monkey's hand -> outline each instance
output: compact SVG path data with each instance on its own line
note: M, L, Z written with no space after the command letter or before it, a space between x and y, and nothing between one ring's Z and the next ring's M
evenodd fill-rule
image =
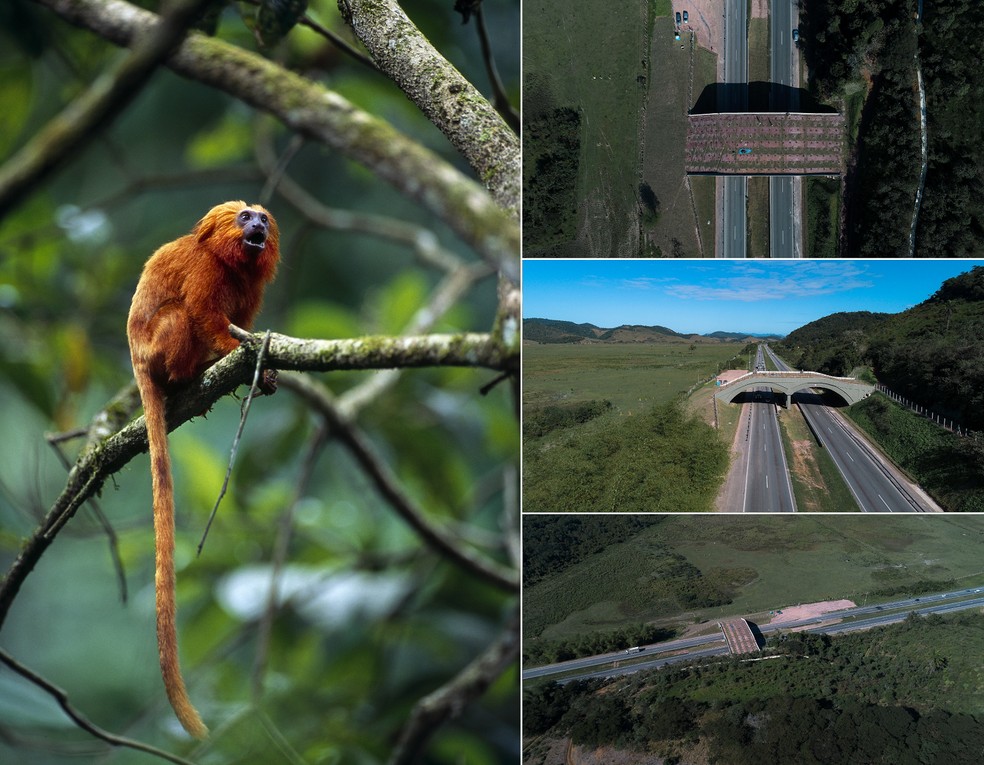
M272 395L277 392L278 384L278 370L274 369L263 369L257 386L261 395Z

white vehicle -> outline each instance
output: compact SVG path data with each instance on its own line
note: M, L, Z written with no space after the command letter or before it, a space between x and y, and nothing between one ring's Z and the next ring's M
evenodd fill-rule
M627 654L640 653L645 650L644 647L640 647L632 647L625 650L626 655Z

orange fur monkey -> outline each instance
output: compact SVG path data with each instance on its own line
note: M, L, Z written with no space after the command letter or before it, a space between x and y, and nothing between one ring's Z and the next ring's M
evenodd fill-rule
M165 396L203 373L208 366L240 345L227 331L230 323L249 330L260 307L265 285L274 277L279 257L279 232L273 216L260 206L231 201L212 208L188 234L160 247L146 263L132 301L127 327L132 362L145 413L151 465L156 552L157 633L162 675L169 700L182 726L195 738L204 738L208 731L188 697L180 669L177 648L174 555L174 501L165 412Z

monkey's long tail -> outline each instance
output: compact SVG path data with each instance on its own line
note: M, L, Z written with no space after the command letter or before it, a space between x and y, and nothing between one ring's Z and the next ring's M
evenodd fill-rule
M156 547L156 603L158 644L162 676L169 701L180 723L189 734L198 739L206 738L208 731L188 696L181 672L177 644L174 553L174 537L175 531L173 489L163 395L151 384L146 386L141 385L148 436L154 500L154 520Z

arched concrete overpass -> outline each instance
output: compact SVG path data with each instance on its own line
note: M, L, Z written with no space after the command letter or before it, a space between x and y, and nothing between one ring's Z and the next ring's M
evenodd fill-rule
M750 373L721 386L715 394L717 399L730 403L741 393L761 387L767 387L784 392L788 400L795 393L804 389L817 388L831 391L837 394L849 404L857 403L875 391L874 386L860 381L855 378L836 377L815 372L767 371Z

